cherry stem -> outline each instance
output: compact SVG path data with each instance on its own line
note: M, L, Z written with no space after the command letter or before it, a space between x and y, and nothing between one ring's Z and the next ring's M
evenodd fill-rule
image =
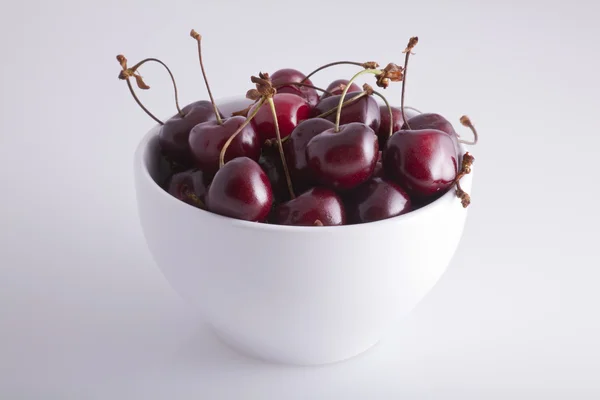
M364 67L364 63L349 61L336 61L338 62L334 62L326 64L316 69L306 76L301 82L305 82L307 80L316 73L322 70L333 66L340 65L354 65L362 67Z
M223 123L220 112L213 97L208 81L207 77L203 63L201 42L202 36L192 29L190 33L191 37L197 41L199 60L200 65L203 77L207 91L215 112L216 119L219 125L222 125Z
M175 102L176 108L180 116L185 116L181 109L179 105L178 92L177 86L173 75L171 71L165 63L158 59L154 58L146 58L133 66L129 70L136 71L140 67L147 62L154 62L158 63L164 67L167 71L171 79L174 88Z
M407 69L409 58L414 47L418 42L418 37L411 37L405 50L404 51L405 55L405 59L404 63L402 84L401 97L401 112L403 120L406 125L408 130L411 130L410 126L406 117L404 104L405 98L405 92Z
M339 127L343 102L346 95L353 82L359 77L364 74L372 74L376 75L382 73L382 71L378 69L364 69L353 76L349 81L341 94L339 103L337 109L335 127L335 132L339 132Z
M288 189L291 199L295 199L295 196L292 183L285 156L281 137L278 123L276 110L274 102L270 95L267 100L269 103L273 118L279 151L283 167L286 178Z
M189 199L198 207L202 209L204 209L206 208L204 204L200 199L195 193L188 191L190 190L185 190L184 195Z
M127 77L126 80L129 90L137 104L141 107L143 111L160 125L164 125L164 122L159 119L150 112L142 103L136 94L134 90L129 77Z
M342 107L345 107L354 103L369 94L369 92L367 91L363 91L354 97L348 100L344 101ZM337 106L321 114L314 118L324 118L336 112L338 108Z
M289 83L284 83L276 85L275 88L280 88L284 86L288 86L292 85L306 87L314 89L322 92L330 96L332 95L332 93L324 89L317 87L316 86L300 82L287 82Z
M476 145L478 141L478 133L471 121L469 117L465 115L463 115L460 119L461 124L471 129L473 136L474 137L472 141L467 141L460 139L459 140L460 143L468 145Z
M462 205L465 209L470 205L471 199L468 193L463 190L460 184L460 180L467 174L471 173L471 167L475 159L468 151L463 157L461 169L455 178L454 183L456 186L456 194L461 200Z
M391 137L393 134L393 118L392 109L389 103L385 97L385 96L380 93L376 91L373 91L373 94L376 95L382 99L386 105L390 117L390 121L389 136Z
M223 167L225 163L224 159L225 155L227 149L235 138L251 121L256 115L260 109L266 99L261 98L256 108L246 119L240 126L228 139L223 146L220 153L219 162L219 168Z

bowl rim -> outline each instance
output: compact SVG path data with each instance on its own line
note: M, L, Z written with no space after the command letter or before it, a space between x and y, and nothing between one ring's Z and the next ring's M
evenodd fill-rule
M455 190L449 190L443 195L429 204L404 214L381 220L358 224L353 224L337 226L306 226L280 225L236 219L198 208L175 198L160 186L152 177L145 163L146 155L149 150L149 142L158 135L162 125L156 124L142 137L136 148L134 155L134 169L139 169L140 173L137 179L142 179L156 191L158 196L166 196L172 201L182 207L188 207L204 214L205 217L226 223L237 228L255 229L271 231L297 232L332 231L348 231L375 226L382 226L388 224L396 224L400 222L418 218L435 210L453 203L457 206L462 208L459 198L455 196ZM230 96L215 100L219 103L242 100L243 96ZM472 182L473 166L470 173L463 177L470 186ZM468 150L464 144L458 143L463 155Z

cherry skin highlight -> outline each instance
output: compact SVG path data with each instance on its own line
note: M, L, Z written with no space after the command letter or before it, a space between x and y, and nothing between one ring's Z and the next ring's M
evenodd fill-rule
M214 175L219 168L219 160L221 151L225 143L238 129L247 119L239 115L224 119L221 125L216 120L204 122L197 125L192 129L189 135L189 146L196 166L204 171L208 174ZM260 138L250 123L239 132L225 151L225 162L235 158L245 156L256 161L260 157L261 147Z
M275 209L274 218L275 223L281 225L312 226L316 225L329 226L343 225L346 221L346 217L342 199L333 191L329 189L321 187L315 187L303 193L294 199L280 205Z
M352 123L340 126L339 133L333 127L317 135L310 140L306 148L306 155L308 163L316 180L323 185L341 191L351 189L366 181L373 175L378 157L378 144L377 137L372 129L363 123Z
M371 96L365 96L354 103L343 107L340 118L340 125L344 125L355 122L363 123L370 127L373 131L378 132L380 125L380 121L381 117L377 101ZM313 112L313 116L317 116L330 110L338 107L341 95L335 95L323 99L318 103ZM347 93L344 99L344 102L351 99L362 92ZM337 112L333 112L325 118L335 123L336 113Z
M394 133L388 141L383 153L383 165L386 174L404 189L416 201L425 200L446 192L453 184L458 171L458 155L452 137L444 132L432 129L406 131L402 130Z
M258 163L247 157L238 157L226 163L215 175L208 191L207 200L208 210L214 213L237 219L260 222L264 221L270 212L273 201L273 196L271 186L267 176Z
M273 96L281 138L287 137L299 123L310 117L310 107L306 100L299 96L288 93L278 93ZM251 123L260 136L262 143L268 139L276 139L277 136L272 112L268 103L264 103L254 118ZM253 113L258 104L254 104L249 111L249 115Z

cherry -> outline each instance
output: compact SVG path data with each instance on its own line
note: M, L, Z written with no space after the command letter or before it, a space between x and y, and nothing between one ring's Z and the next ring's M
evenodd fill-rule
M334 128L335 124L327 119L317 118L303 121L293 130L288 139L284 144L284 149L289 168L295 187L301 192L312 186L315 181L307 161L306 154L306 148L308 143L312 138L328 129Z
M274 222L281 225L312 226L316 225L325 226L343 225L346 221L346 217L342 199L333 191L329 189L320 187L310 189L294 199L280 205L275 209L274 216Z
M373 177L379 177L383 178L385 175L382 162L382 152L381 150L378 152L378 156L377 161L373 175Z
M395 133L389 138L383 153L383 165L386 174L407 191L413 200L426 199L445 192L453 183L457 175L459 158L454 142L451 136L444 132L432 129L422 130L401 130Z
M278 93L273 96L281 138L287 137L300 122L310 117L310 107L306 100L299 96L288 93ZM268 104L263 104L257 112L256 115L252 121L252 125L259 134L263 143L265 140L277 138L273 115ZM258 102L250 108L249 113L250 114L257 110Z
M328 92L332 95L341 95L344 89L348 84L350 80L344 79L337 79L330 83L326 90ZM348 92L353 92L360 91L360 87L354 83L351 83ZM321 98L322 99L326 98L331 96L325 93Z
M179 172L172 175L168 180L166 186L167 192L178 199L196 207L205 208L206 195L210 184L210 181L205 173L198 169L192 169L180 172Z
M447 134L456 136L457 134L454 128L450 122L445 118L439 114L433 113L423 113L410 117L407 112L408 123L403 123L401 129L408 130L434 129L442 131L447 133Z
M273 195L269 179L257 162L247 157L238 157L224 164L215 175L208 191L207 200L208 210L217 214L243 220L261 222L265 220L269 213L273 202Z
M375 169L378 155L378 144L377 137L372 129L364 123L355 122L340 126L338 131L334 128L328 129L312 138L307 145L306 150L307 161L316 179L322 184L337 190L345 190L354 188L371 177Z
M395 107L391 107L392 112L391 119L389 111L386 105L380 105L381 122L378 134L380 148L384 148L387 141L390 135L390 121L392 124L392 132L396 132L399 130L403 129L404 121L401 108ZM406 115L409 120L413 117L420 114L415 110L405 108Z
M239 116L233 116L222 121L221 124L215 120L198 124L191 131L189 135L189 144L196 166L202 169L208 174L215 174L219 167L219 159L222 148L227 141L245 122L246 118ZM258 135L251 124L247 124L242 129L235 137L226 150L224 158L225 162L238 157L246 156L256 161L260 157L261 147L261 143Z
M340 125L344 125L350 123L357 122L365 124L375 132L379 131L381 115L377 101L372 96L368 95L363 97L351 104L345 105L342 109L340 119ZM318 103L313 112L314 117L325 113L337 109L341 95L336 95L324 98ZM362 95L363 92L357 92L347 93L344 100L347 101L352 99L357 96ZM335 122L336 118L336 113L332 112L323 118Z
M411 208L411 202L407 193L398 185L388 180L376 177L369 180L345 196L345 203L349 224L357 224L371 222L385 219L393 217L409 212Z
M189 142L189 135L192 128L198 124L211 121L216 121L216 119L211 102L202 100L190 104L182 109L183 115L177 114L166 121L160 130L158 137L159 145L164 156L170 161L184 165L189 166L194 165L194 159L191 152Z
M319 96L316 89L311 87L296 85L287 85L281 86L282 84L291 83L301 83L309 85L313 85L310 79L306 79L306 75L295 69L288 68L286 69L281 69L273 73L271 76L272 85L276 88L278 93L287 93L297 95L304 98L312 108L319 102Z

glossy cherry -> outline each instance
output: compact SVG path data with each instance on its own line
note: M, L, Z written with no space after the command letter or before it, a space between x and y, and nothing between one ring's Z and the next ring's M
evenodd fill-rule
M439 114L433 113L423 113L410 117L408 113L408 108L404 111L407 113L408 123L410 130L435 129L445 132L451 136L452 138L458 154L460 155L461 151L457 133L451 123L445 118ZM407 129L407 124L405 123L401 129Z
M370 127L373 131L378 132L380 125L380 119L381 117L377 101L371 96L365 96L354 103L344 106L341 113L340 125L348 124L353 122L357 122L365 124ZM338 107L341 95L335 95L323 99L318 103L313 112L313 116L317 116ZM360 94L360 92L347 93L344 99L345 102ZM334 122L337 114L333 112L324 118Z
M381 149L378 153L378 156L376 166L373 175L373 177L379 177L383 178L385 175L382 162L382 152Z
M216 121L216 117L212 103L208 101L202 100L190 104L182 109L183 115L177 114L166 121L160 130L158 137L159 145L164 156L172 162L187 166L193 166L194 162L189 145L189 135L192 128L198 124L209 121Z
M333 128L318 134L309 141L306 150L307 161L316 180L324 185L337 190L346 190L354 188L367 180L373 175L378 157L378 144L377 137L372 129L365 124L356 122L340 126L338 132Z
M218 170L208 190L207 201L208 210L214 213L233 218L251 221L263 222L269 214L272 205L273 197L271 186L267 176L258 163L247 157L238 157L228 162Z
M383 164L386 174L407 191L413 200L428 199L446 191L453 183L458 171L458 155L452 137L446 133L439 130L429 129L422 130L401 130L393 134L389 140L383 152Z
M306 76L301 72L295 69L288 68L286 69L281 69L275 72L270 76L272 84L276 89L278 93L287 93L297 95L304 98L312 108L319 102L319 95L316 89L310 87L295 85L280 86L281 84L288 83L302 83L310 85L313 85L309 78L305 80Z
M189 145L196 166L204 171L208 174L215 174L219 167L219 159L221 151L225 143L238 129L241 125L245 122L246 118L239 116L234 116L223 120L221 125L216 121L209 121L196 125L191 131L189 137ZM236 136L226 150L225 155L225 162L235 158L245 156L257 161L260 156L261 148L261 141L253 126L249 123Z
M328 120L320 118L316 118L302 121L292 132L288 139L284 144L285 155L288 166L295 188L300 192L305 190L314 185L315 180L306 158L306 148L308 143L312 138L328 129L334 128L335 124Z
M349 224L357 224L377 221L397 216L411 211L411 202L407 193L399 186L395 183L385 179L376 177L369 180L352 191L345 198L345 205Z
M278 93L273 96L281 138L287 137L300 122L309 118L311 108L305 99L299 96L288 93ZM260 108L251 123L260 136L262 143L268 139L275 139L276 135L275 126L272 113L269 104L265 103ZM254 104L249 111L249 115L253 113L258 104Z
M280 205L275 209L274 216L274 223L282 225L311 226L317 225L328 226L343 225L346 221L346 217L342 199L333 191L329 189L321 187L315 187L303 193L294 199Z
M330 83L326 90L328 92L332 95L341 95L344 89L344 87L348 85L349 81L348 79L337 79ZM357 84L353 82L350 86L348 93L355 92L362 90ZM331 96L325 93L320 99L323 99Z
M384 148L387 141L390 135L390 121L392 124L392 134L402 129L404 122L401 109L397 107L391 107L392 113L391 120L389 111L386 105L381 105L380 108L381 118L381 122L378 133L379 142L380 148ZM406 115L409 120L413 117L419 114L416 110L405 108Z
M204 172L198 169L191 169L185 171L179 172L172 175L168 180L166 186L167 192L178 199L191 205L201 208L205 208L206 196L210 182L210 180Z

